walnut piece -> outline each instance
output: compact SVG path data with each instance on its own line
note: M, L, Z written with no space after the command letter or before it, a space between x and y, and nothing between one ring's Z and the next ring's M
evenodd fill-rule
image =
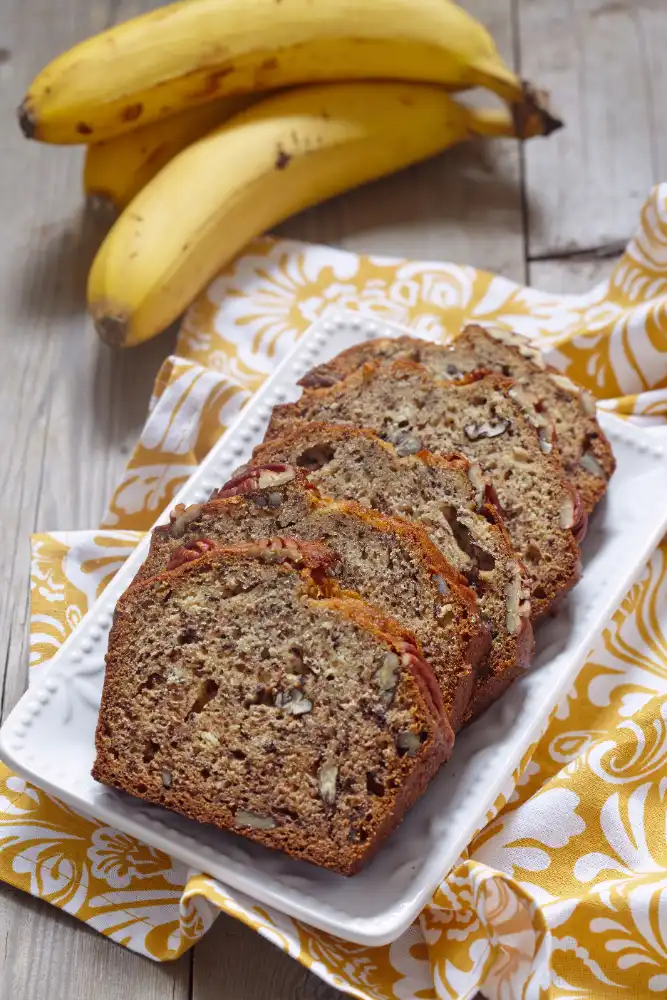
M419 735L409 730L405 730L398 733L396 740L396 744L399 751L409 756L415 756L421 745L421 740Z
M208 730L202 730L199 734L200 739L204 742L216 748L220 748L220 740L216 734Z
M575 523L575 507L573 497L569 497L561 503L559 524L562 529L565 530L573 528Z
M302 691L297 688L293 688L285 692L279 692L275 698L275 703L276 707L280 708L288 714L296 717L310 713L312 710L313 704L311 700L305 697Z
M294 480L296 474L293 469L288 468L283 470L262 469L257 478L257 487L261 489L283 485Z
M606 479L606 473L596 458L591 451L585 451L579 463L587 472L597 477Z
M323 762L318 771L318 784L320 797L326 804L330 805L334 804L336 796L336 785L337 781L338 767L334 760L328 759Z
M399 656L393 652L388 652L384 657L382 665L374 676L380 690L380 700L386 708L391 702L398 680L398 674L401 662Z
M188 562L197 560L207 552L216 549L216 544L211 540L207 538L201 538L192 541L175 549L172 553L166 568L168 570L174 569Z
M584 411L590 416L597 416L597 401L594 395L586 389L581 389L581 401Z
M480 466L475 464L471 464L468 469L468 478L472 484L476 492L475 501L477 508L481 508L484 504L487 482Z
M278 487L292 481L296 476L296 470L282 463L256 467L246 467L226 483L214 494L216 499L227 499L234 496L252 493L258 489L264 489L268 487ZM268 500L264 498L263 506L268 506Z
M469 423L464 426L464 432L469 440L474 441L483 438L494 438L500 436L506 432L510 426L510 421L504 418L496 420L477 423L473 422Z
M508 389L508 396L519 404L527 420L538 433L539 444L543 453L549 455L553 450L553 444L555 435L552 424L536 410L532 399L526 396L515 387Z
M170 513L170 528L169 530L173 538L178 538L182 537L188 524L198 518L202 512L202 504L194 504L187 506L181 503L176 505Z
M399 456L403 457L416 454L423 449L422 440L418 437L410 435L402 438L395 445L397 453Z
M522 618L530 616L530 593L528 589L523 587L523 582L521 568L517 562L509 561L506 568L511 575L505 589L505 595L507 599L507 614L506 623L509 634L514 635L520 630L522 623Z
M579 395L579 390L575 383L566 376L561 374L553 373L551 375L551 380L561 389L574 395Z
M546 367L539 349L532 346L527 338L498 326L492 326L486 325L484 328L485 332L492 338L497 341L516 348L521 355L525 358L532 361L539 367L544 370Z
M264 816L245 810L237 810L234 816L237 825L250 827L255 829L266 830L270 830L276 827L276 821L270 816Z

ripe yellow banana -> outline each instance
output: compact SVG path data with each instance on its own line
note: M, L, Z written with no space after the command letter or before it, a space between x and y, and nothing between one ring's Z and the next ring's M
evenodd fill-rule
M167 119L163 119L108 140L88 145L86 152L83 183L86 195L121 210L126 207L139 191L175 156L189 145L254 102L256 98L249 95L237 95L219 99L204 105L191 108Z
M458 105L442 88L433 85L379 82L308 86L283 92L258 103L181 152L137 195L109 232L93 263L88 282L88 304L100 336L111 345L133 346L154 336L175 320L212 278L252 238L292 214L333 195L426 158L475 135L511 135L515 131L512 116L506 111L482 111Z
M270 90L305 83L342 80L389 79L438 83L451 90L484 85L508 102L533 105L536 99L501 59L490 35L481 24L451 0L221 0L184 0L145 14L84 41L50 63L34 80L19 111L20 125L27 136L53 143L97 142L224 95Z

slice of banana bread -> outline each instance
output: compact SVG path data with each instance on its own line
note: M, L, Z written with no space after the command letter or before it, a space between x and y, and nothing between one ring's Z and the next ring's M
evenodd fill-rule
M486 655L490 639L489 628L483 623L474 593L433 544L422 529L403 520L390 518L350 501L337 501L321 497L302 471L279 463L267 468L253 469L232 481L217 495L221 498L173 512L171 524L154 530L149 554L136 579L145 579L166 570L176 550L184 546L229 545L286 534L308 541L323 541L339 558L331 572L343 588L361 596L417 636L440 684L447 715L454 729L462 724L474 685L477 667Z
M288 463L303 468L320 492L336 499L353 499L390 516L399 516L421 524L447 560L461 573L476 593L482 613L491 626L492 640L487 662L480 668L466 719L471 720L492 703L529 664L533 646L528 585L523 568L515 557L497 508L493 505L490 487L481 470L461 455L436 456L427 451L404 455L370 431L341 425L302 422L286 435L258 446L253 453L252 464Z
M539 351L523 337L501 329L469 325L451 345L440 345L407 336L391 339L380 339L360 344L341 353L329 363L319 366L304 376L300 384L306 387L323 387L333 385L367 362L377 359L411 360L424 366L439 379L456 379L475 370L487 369L515 379L525 393L529 394L545 417L553 423L566 475L578 491L586 511L590 513L604 494L616 466L612 449L597 420L595 399L589 392L545 364Z
M329 388L306 390L298 402L275 407L267 433L267 440L291 431L296 421L324 421L370 428L403 452L427 449L436 453L460 452L486 469L497 492L505 524L515 549L527 569L531 593L531 616L536 621L578 580L580 570L577 540L584 534L586 518L577 495L565 479L560 457L551 443L546 422L524 397L514 381L495 374L473 374L458 382L438 381L417 363L405 361L371 362Z
M326 575L330 558L320 547L285 539L276 550L253 545L213 551L130 590L119 600L109 641L106 676L96 738L97 755L92 775L99 781L202 822L211 823L291 855L348 875L358 870L398 824L451 751L454 736L446 720L433 673L410 634L360 600L343 595Z

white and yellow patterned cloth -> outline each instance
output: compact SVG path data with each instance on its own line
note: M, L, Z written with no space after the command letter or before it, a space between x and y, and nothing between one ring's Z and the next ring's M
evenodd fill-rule
M221 909L241 919L333 985L367 1000L440 1000L472 997L479 987L490 1000L665 996L667 987L667 545L663 542L609 624L541 741L526 754L518 773L453 871L446 875L417 923L393 945L374 949L344 943L264 907L103 823L80 816L0 765L0 878L64 909L116 941L157 960L174 959L203 935ZM651 192L637 234L609 279L583 296L552 296L464 266L362 257L324 247L260 240L210 287L187 314L175 355L161 369L142 438L114 495L102 530L38 535L32 541L31 661L33 677L74 627L147 528L208 451L234 415L311 322L331 308L343 306L408 325L419 333L451 338L466 320L504 324L543 342L555 364L596 393L605 408L661 430L667 418L667 184Z

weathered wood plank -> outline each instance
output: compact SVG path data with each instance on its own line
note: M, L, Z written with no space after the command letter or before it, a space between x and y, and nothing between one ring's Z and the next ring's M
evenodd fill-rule
M520 281L525 280L523 219L522 215L520 145L512 140L476 141L446 152L432 160L344 195L288 221L279 230L282 234L314 242L332 243L357 252L369 252L416 258L447 260L478 266ZM462 5L490 29L504 58L512 65L514 45L510 0L466 0ZM478 103L493 103L494 99L475 94Z
M49 148L27 143L20 135L13 114L30 79L48 59L84 36L103 28L114 16L128 16L115 0L90 4L84 0L4 0L0 22L0 134L3 140L0 161L0 300L3 304L0 376L0 482L3 498L0 522L0 633L2 637L1 684L4 673L3 715L13 704L25 686L27 662L28 534L35 529L86 527L97 523L129 447L142 424L156 367L170 347L163 340L136 354L114 355L100 344L85 316L84 288L87 265L97 242L95 221L81 217L81 151ZM0 996L50 1000L56 997L109 1000L132 997L187 999L189 992L190 956L162 968L114 945L52 907L0 884Z
M234 919L223 914L218 919L195 951L193 983L193 1000L219 1000L223 996L239 1000L333 1000L342 995L280 951L277 947Z
M186 955L177 963L157 964L108 941L70 916L62 913L49 905L3 885L0 889L0 1000L92 1000L185 1000L189 995L190 956Z
M609 277L618 259L618 257L597 259L580 259L576 258L545 261L535 261L530 263L530 284L543 291L561 294L581 294L587 292Z
M565 120L567 127L547 141L525 144L528 215L528 256L543 257L579 249L587 249L630 237L634 231L641 206L652 184L663 178L667 163L667 136L660 123L667 77L663 55L667 39L667 5L661 0L579 0L569 3L552 0L519 0L518 9L522 74L550 90L554 104Z

